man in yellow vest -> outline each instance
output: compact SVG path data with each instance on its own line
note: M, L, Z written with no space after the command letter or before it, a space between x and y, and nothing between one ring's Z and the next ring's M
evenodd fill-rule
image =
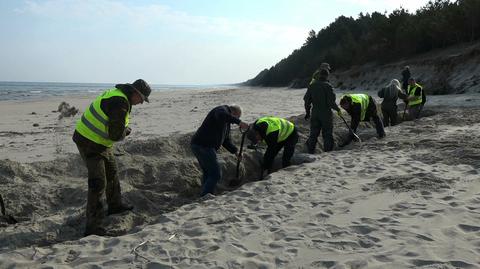
M294 124L282 118L274 117L262 117L257 120L251 125L247 134L247 137L254 145L263 140L268 145L263 159L262 168L262 177L264 169L269 173L273 172L271 171L274 159L281 149L284 148L282 160L282 167L286 167L290 165L290 161L294 153L296 144L299 137L296 128Z
M76 144L80 154L87 167L88 173L88 193L86 213L86 223L85 236L93 234L102 236L108 234L102 225L104 215L101 197L105 191L108 207L108 214L115 214L134 209L132 205L121 203L121 191L117 173L117 167L112 148L114 143L123 139L130 134L131 130L128 126L131 109L133 105L141 104L145 101L149 102L148 97L152 91L150 87L143 79L138 79L132 84L118 84L113 88L106 91L97 97L89 106L78 121L73 136L73 140Z
M409 118L412 120L417 119L420 117L420 113L426 101L426 97L423 88L420 84L416 83L416 81L413 77L408 80L408 86L406 94L407 94L407 102Z
M346 110L351 117L351 129L356 133L360 121L370 121L370 118L372 118L374 122L376 128L377 134L379 138L383 138L385 135L383 124L379 117L377 113L376 103L372 97L366 94L347 94L342 96L340 102L340 106L345 110ZM340 146L344 146L348 144L354 139L354 135L350 132L349 138Z

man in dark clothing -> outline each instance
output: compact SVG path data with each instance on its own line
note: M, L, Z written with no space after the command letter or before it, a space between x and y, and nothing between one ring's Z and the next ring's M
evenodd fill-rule
M294 153L296 143L298 142L298 134L294 124L282 118L272 117L264 117L255 121L251 126L247 134L247 137L254 145L263 140L268 145L263 159L262 168L262 178L263 176L263 171L267 170L268 174L272 172L272 167L274 159L281 149L284 148L282 160L282 167L286 167L290 165L290 161Z
M407 101L409 118L412 120L417 119L420 117L420 113L426 101L426 96L422 86L416 82L415 78L410 78L408 82L409 82L409 85L407 89Z
M351 117L351 129L356 133L360 121L370 121L370 118L372 118L374 122L376 128L377 134L379 138L383 138L385 134L383 125L377 113L376 103L372 97L366 94L347 94L341 97L340 103L341 107L346 110ZM344 142L342 146L349 144L354 138L354 136L351 132L346 142Z
M404 69L401 74L402 76L402 86L404 91L406 92L408 86L408 82L411 76L411 72L410 71L409 66L405 66Z
M216 107L209 112L202 124L193 136L191 142L191 148L199 163L203 173L202 182L202 186L201 197L208 193L213 194L217 183L221 178L221 169L218 162L216 153L219 149L221 145L230 152L240 158L237 154L238 150L236 146L231 142L230 135L230 124L238 124L242 130L248 129L248 125L240 120L242 112L241 108L236 105L225 105Z
M397 124L397 117L398 119L397 110L397 102L398 98L405 100L407 96L401 91L400 87L400 83L397 79L393 79L390 84L383 88L378 92L378 96L383 99L381 106L383 116L383 120L384 126L389 126L389 125L393 126Z
M81 119L77 123L73 136L73 140L76 144L80 154L87 167L88 173L88 194L86 214L86 225L85 236L93 234L102 236L107 234L102 225L104 215L101 197L105 191L108 208L108 214L114 214L133 209L131 205L124 204L121 200L121 191L117 173L117 167L112 148L114 143L123 139L130 134L131 130L128 126L131 107L149 100L147 99L151 91L150 87L144 80L140 79L131 84L118 84L112 89L106 91L95 99L83 114Z
M309 137L306 143L308 152L314 154L318 136L321 131L324 143L324 151L327 152L333 150L334 145L333 132L333 119L331 110L334 109L339 113L340 109L335 102L336 97L332 86L328 80L329 71L326 69L322 69L314 73L312 81L309 85L306 93L304 96L304 104L306 113L305 118L307 121L310 117L310 132Z

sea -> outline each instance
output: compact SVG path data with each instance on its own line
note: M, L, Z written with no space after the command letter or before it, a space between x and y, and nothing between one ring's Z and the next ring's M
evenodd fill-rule
M0 81L0 101L9 100L41 99L42 98L54 96L64 96L81 95L96 94L113 87L117 83L73 83L51 82L14 82ZM206 89L224 89L237 87L233 85L179 85L157 84L151 84L152 91L162 91Z

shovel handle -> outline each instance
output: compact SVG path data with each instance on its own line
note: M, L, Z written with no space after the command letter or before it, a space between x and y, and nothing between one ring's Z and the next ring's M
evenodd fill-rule
M348 124L344 118L343 116L339 115L339 116L343 121L349 130L354 136L357 140L357 141L361 142L361 141L360 137L356 134Z
M239 151L239 156L242 156L244 141L249 128L247 130L243 132L241 130L242 134L241 143ZM238 182L240 173L240 168L241 158L239 157L237 161L236 172L236 179Z
M2 215L5 216L6 214L6 212L3 198L2 197L0 193L0 207Z

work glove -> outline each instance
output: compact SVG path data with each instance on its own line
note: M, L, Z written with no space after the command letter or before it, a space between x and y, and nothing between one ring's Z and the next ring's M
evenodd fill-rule
M307 113L304 118L305 120L309 120L310 118L310 113Z

